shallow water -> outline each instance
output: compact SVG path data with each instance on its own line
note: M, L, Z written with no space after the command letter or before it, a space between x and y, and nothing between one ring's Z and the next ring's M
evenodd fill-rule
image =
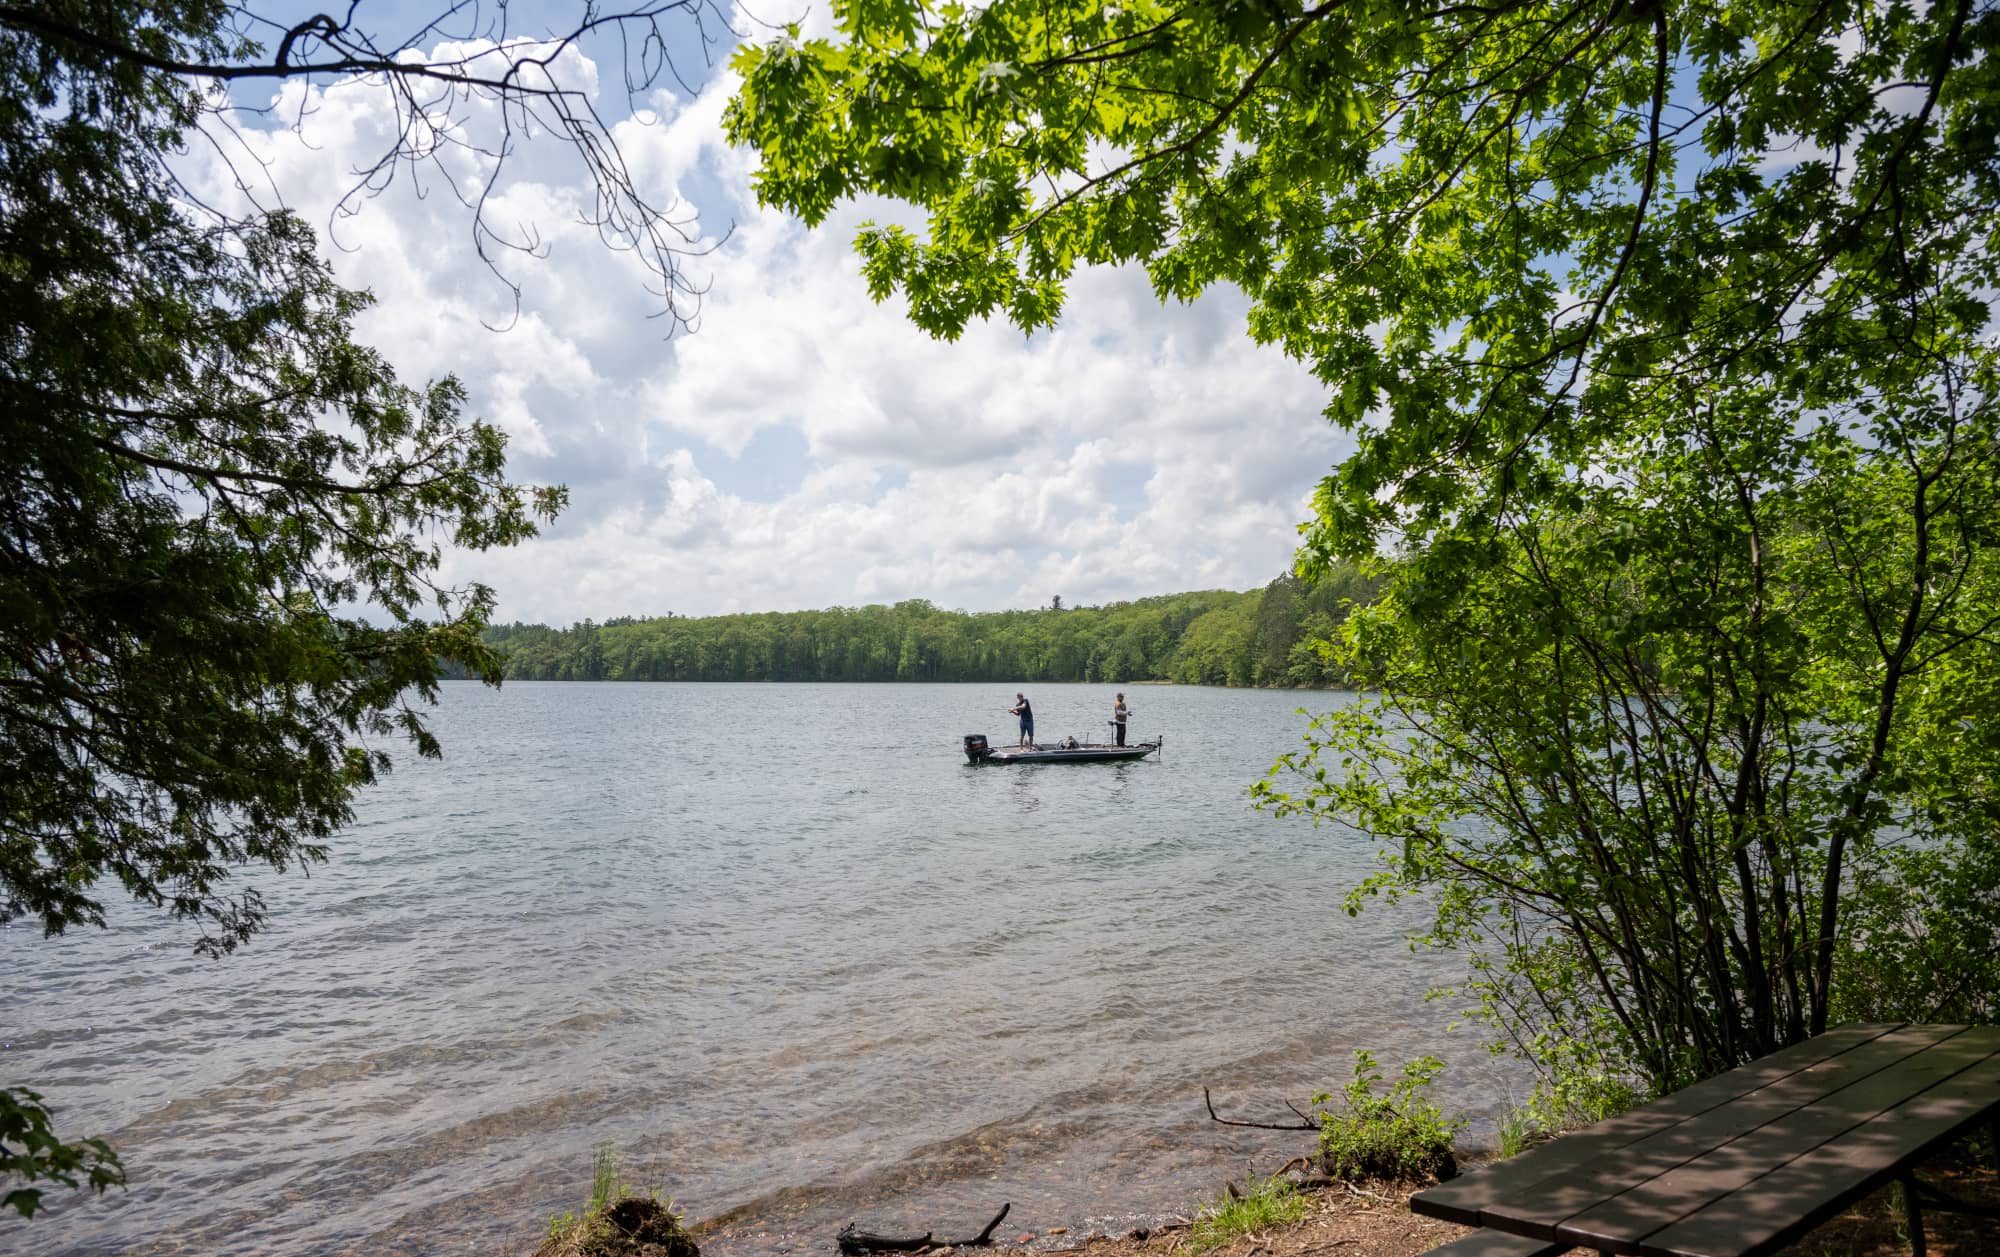
M1011 692L985 685L513 685L449 685L435 722L448 758L427 764L406 753L311 878L257 875L275 922L249 949L219 962L193 957L187 929L121 910L114 929L45 942L32 927L0 931L0 1081L41 1089L67 1133L105 1133L124 1154L131 1187L28 1224L0 1223L0 1250L45 1253L518 1253L587 1191L592 1145L615 1140L629 1181L659 1188L710 1228L706 1252L829 1251L840 1224L974 1232L1007 1200L1006 1232L1110 1224L1174 1209L1305 1148L1306 1135L1224 1129L1206 1120L1203 1085L1226 1114L1284 1119L1283 1103L1346 1078L1352 1048L1447 1057L1442 1099L1475 1116L1474 1141L1523 1085L1422 994L1459 970L1403 944L1413 908L1345 916L1341 896L1371 868L1372 842L1251 812L1245 790L1306 728L1296 708L1348 701L1343 696L1149 686L1130 689L1135 735L1166 734L1164 760L1124 765L967 766L957 746L964 731L1012 742ZM1102 729L1110 687L1039 686L1031 690L1042 740Z

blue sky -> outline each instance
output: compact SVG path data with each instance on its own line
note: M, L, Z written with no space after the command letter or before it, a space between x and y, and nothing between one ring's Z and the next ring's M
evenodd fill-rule
M1189 306L1161 307L1136 269L1080 273L1063 324L1031 339L1006 326L976 326L956 344L933 341L907 324L900 304L869 301L849 243L864 218L908 218L905 208L882 202L847 207L816 231L756 206L748 188L755 157L722 142L718 117L734 81L714 71L695 94L663 89L638 102L651 116L630 117L622 89L599 95L628 162L649 195L696 206L708 238L729 237L689 272L710 285L695 334L665 338L641 269L577 220L588 204L574 157L560 142L520 144L490 210L494 222L532 225L546 256L505 261L521 291L521 311L472 250L469 216L451 196L403 177L348 218L330 217L346 172L372 161L389 137L390 98L377 87L291 83L260 88L303 132L251 124L243 138L280 196L338 241L329 252L343 281L379 298L360 329L410 379L459 374L478 413L509 432L516 476L570 485L572 509L540 539L503 553L451 556L449 575L495 586L501 618L558 622L618 615L792 609L923 597L966 610L1094 602L1195 588L1259 586L1287 567L1311 489L1348 445L1319 415L1324 392L1301 366L1248 341L1241 294L1220 290ZM558 67L566 85L617 82L617 70L571 54ZM191 156L210 195L231 196L230 171L197 151ZM467 187L483 173L469 158L449 168ZM494 120L475 106L461 120L476 131ZM535 30L534 14L515 5L514 29Z

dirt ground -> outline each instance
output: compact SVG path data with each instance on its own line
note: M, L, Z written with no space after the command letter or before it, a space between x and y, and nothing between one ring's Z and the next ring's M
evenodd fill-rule
M1201 1257L1416 1257L1469 1232L1467 1228L1411 1214L1406 1201L1422 1185L1379 1183L1362 1186L1338 1186L1311 1191L1309 1211L1301 1221L1238 1238ZM1194 1257L1188 1224L1184 1222L1112 1236L1079 1233L1060 1226L1032 1234L1001 1224L990 1246L957 1250L937 1247L915 1257L1056 1257L1059 1253L1086 1257ZM1898 1189L1884 1188L1817 1229L1788 1251L1789 1257L1906 1257L1911 1251ZM2000 1210L2000 1177L1986 1143L1955 1148L1922 1169L1919 1176L1928 1184L1957 1199ZM2000 1257L2000 1220L1926 1210L1925 1232L1931 1257ZM833 1236L801 1237L793 1252L832 1254L837 1250ZM1588 1249L1574 1249L1568 1257L1595 1257ZM696 1237L705 1243L714 1238L696 1226Z
M1414 1257L1467 1232L1467 1228L1411 1214L1406 1203L1411 1187L1377 1183L1367 1188L1336 1188L1314 1192L1311 1210L1303 1220L1260 1234L1247 1236L1209 1252L1208 1257L1310 1257L1321 1253L1341 1257ZM1142 1239L1093 1237L1074 1247L1095 1257L1180 1257L1189 1249L1189 1233L1184 1227L1165 1230Z
M1377 1184L1368 1189L1336 1188L1316 1192L1310 1214L1300 1222L1236 1240L1209 1253L1206 1257L1415 1257L1468 1232L1466 1228L1412 1214L1406 1204L1412 1185ZM1816 1230L1790 1251L1796 1257L1906 1257L1911 1252L1898 1195L1886 1188ZM2000 1252L2000 1220L1927 1211L1924 1228L1932 1257L1993 1257ZM2000 1180L1983 1148L1975 1159L1970 1149L1959 1149L1923 1171L1921 1178L1958 1199L2000 1207ZM1091 1237L1064 1244L1065 1237L1036 1236L1036 1247L1088 1252L1086 1257L1187 1257L1190 1236L1184 1227L1139 1237ZM1570 1257L1592 1257L1589 1249L1574 1249Z

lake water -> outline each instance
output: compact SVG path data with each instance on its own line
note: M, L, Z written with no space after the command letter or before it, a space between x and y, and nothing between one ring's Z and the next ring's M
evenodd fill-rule
M1013 742L1012 691L986 685L513 685L450 684L434 720L448 757L434 764L406 753L311 877L255 874L275 918L268 934L221 962L192 956L188 929L124 909L111 929L44 941L33 927L0 931L0 1081L40 1089L68 1134L106 1134L123 1153L132 1185L25 1225L0 1221L0 1250L28 1253L526 1253L553 1215L587 1193L592 1145L615 1140L629 1180L670 1194L717 1255L831 1251L839 1226L971 1232L1011 1200L1005 1232L1117 1225L1175 1210L1307 1148L1307 1135L1227 1129L1207 1121L1203 1085L1225 1115L1284 1119L1283 1102L1346 1079L1354 1047L1447 1058L1441 1098L1475 1117L1474 1142L1525 1085L1422 992L1458 974L1457 963L1406 948L1414 908L1345 916L1342 895L1371 868L1373 843L1342 831L1253 813L1245 791L1306 728L1297 708L1349 701L1344 696L1152 686L1130 688L1134 735L1165 734L1164 760L1124 765L968 766L957 744L966 731ZM1110 687L1040 686L1031 689L1041 740L1104 730Z

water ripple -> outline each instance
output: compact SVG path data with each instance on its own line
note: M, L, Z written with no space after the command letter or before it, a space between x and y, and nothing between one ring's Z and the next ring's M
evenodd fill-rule
M1023 1228L1173 1209L1296 1138L1213 1126L1199 1102L1203 1083L1263 1112L1345 1077L1354 1047L1450 1057L1447 1098L1490 1119L1521 1086L1421 996L1452 973L1402 944L1412 907L1346 919L1340 899L1370 865L1367 842L1253 814L1244 788L1304 730L1296 695L1152 687L1145 708L1173 737L1167 762L1085 767L969 767L955 749L961 731L1005 732L984 686L571 686L449 687L436 722L447 760L404 758L310 878L250 876L274 910L270 933L220 963L192 958L186 929L128 910L106 931L45 942L28 929L1 930L0 1066L46 1093L66 1130L107 1134L124 1152L131 1188L96 1201L64 1200L34 1226L38 1254L434 1253L517 1249L586 1191L592 1144L616 1140L631 1180L662 1189L698 1218L717 1257L817 1247L844 1222L977 1229L1004 1198ZM1044 686L1033 695L1049 726L1095 727L1108 691Z

